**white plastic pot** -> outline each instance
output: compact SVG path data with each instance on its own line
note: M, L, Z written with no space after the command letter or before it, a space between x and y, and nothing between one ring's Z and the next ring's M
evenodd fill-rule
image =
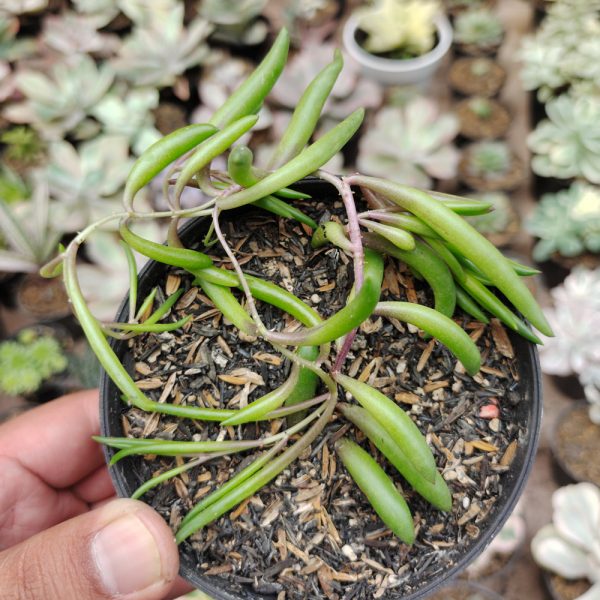
M451 47L454 32L446 15L440 14L434 19L437 31L437 44L432 50L425 54L411 59L392 59L380 57L369 53L362 48L355 39L358 28L358 21L355 16L351 15L344 25L343 34L343 45L348 55L359 65L364 76L385 85L423 84L431 79Z

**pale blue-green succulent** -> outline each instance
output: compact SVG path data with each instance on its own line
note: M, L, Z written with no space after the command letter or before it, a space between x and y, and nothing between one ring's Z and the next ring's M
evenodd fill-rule
M85 118L106 93L113 82L114 74L108 63L97 66L92 58L85 54L73 56L67 61L56 63L47 75L38 70L24 69L17 72L15 85L25 95L25 100L7 107L2 114L11 122L32 124L46 139L60 139L67 133L73 131Z
M501 20L491 11L483 8L480 9L470 10L461 14L456 18L454 26L454 37L457 42L464 44L479 46L494 46L501 43L504 35L504 27Z
M152 22L134 27L133 31L125 40L116 59L111 63L119 76L138 86L150 86L158 88L173 85L178 77L188 69L197 66L207 59L210 50L205 42L213 27L205 19L197 18L188 25L184 26L184 3L177 3L158 23Z
M576 181L569 189L552 194L544 194L526 223L526 228L531 234L539 239L533 250L533 256L536 261L543 261L548 259L556 252L567 257L577 256L587 251L594 253L600 252L600 188Z
M528 146L534 154L531 165L534 172L545 177L567 178L582 177L593 183L600 184L600 97L587 96L579 97L564 94L548 102L546 109L548 119L542 120L528 138Z

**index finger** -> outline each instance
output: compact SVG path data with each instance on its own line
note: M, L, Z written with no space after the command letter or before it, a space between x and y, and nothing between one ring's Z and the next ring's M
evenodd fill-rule
M5 423L0 426L0 455L12 458L49 485L56 488L70 487L94 471L105 462L100 445L91 439L99 433L99 399L98 390L88 390L64 396L27 412Z

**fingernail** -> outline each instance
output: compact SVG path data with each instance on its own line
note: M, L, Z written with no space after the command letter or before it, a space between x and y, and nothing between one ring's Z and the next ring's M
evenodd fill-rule
M112 595L124 595L143 590L162 581L163 577L160 551L152 530L143 521L136 512L131 512L109 523L96 534L92 543L92 552L100 578L104 586L106 592Z

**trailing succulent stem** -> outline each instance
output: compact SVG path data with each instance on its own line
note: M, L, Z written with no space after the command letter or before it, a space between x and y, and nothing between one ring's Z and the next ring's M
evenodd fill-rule
M125 188L124 211L87 227L42 271L49 276L62 275L76 315L94 352L126 403L146 412L167 414L178 418L217 423L223 436L201 441L100 437L95 439L115 449L111 464L130 454L191 457L143 484L133 495L138 498L154 487L202 463L227 454L266 449L217 490L203 499L185 516L175 536L180 543L258 491L304 453L330 423L334 411L368 437L413 488L439 510L450 511L452 500L424 434L400 407L375 388L346 374L343 369L358 329L372 316L409 322L448 347L470 375L478 372L481 360L477 346L453 318L456 305L485 323L490 313L532 341L539 341L529 326L488 288L496 287L530 323L546 335L553 333L521 277L531 273L505 258L462 217L487 212L490 205L357 174L343 179L319 169L347 143L362 124L364 110L357 110L315 142L310 141L324 105L343 65L340 53L317 75L302 97L266 171L254 167L252 150L235 142L256 124L256 114L284 67L290 40L284 30L255 71L227 100L207 124L185 126L155 143L135 162ZM205 407L151 400L138 386L118 358L107 336L125 340L146 333L163 333L190 326L191 315L177 320L172 315L183 298L180 290L157 303L157 287L144 298L138 298L137 275L132 251L188 274L214 308L243 336L260 339L290 363L289 373L281 385L239 409ZM353 285L344 305L327 318L285 288L245 271L220 224L229 210L249 205L295 222L311 235L314 249L331 244L353 263ZM77 252L86 239L109 221L117 222L128 260L131 280L127 322L100 323L92 314L82 294L77 275ZM368 453L348 437L340 437L335 446L343 464L385 524L407 545L415 538L410 509L393 481ZM432 288L435 307L381 299L385 260L403 263ZM311 173L337 189L346 213L345 223L325 218L318 221L298 207L309 197L289 187ZM212 264L208 239L200 250L182 246L176 228L179 217L207 217L212 244L219 244L232 269ZM135 195L164 169L169 172L163 191L171 210L159 212L138 212ZM157 244L133 232L136 220L171 218L167 245ZM271 330L262 322L259 302L298 322L292 329ZM201 206L182 209L179 200L186 186L200 187L209 197ZM262 430L282 432L256 436L258 422L286 418L287 426ZM213 160L228 150L227 171L212 170ZM338 404L338 385L356 402ZM369 208L359 213L354 197L359 192Z

